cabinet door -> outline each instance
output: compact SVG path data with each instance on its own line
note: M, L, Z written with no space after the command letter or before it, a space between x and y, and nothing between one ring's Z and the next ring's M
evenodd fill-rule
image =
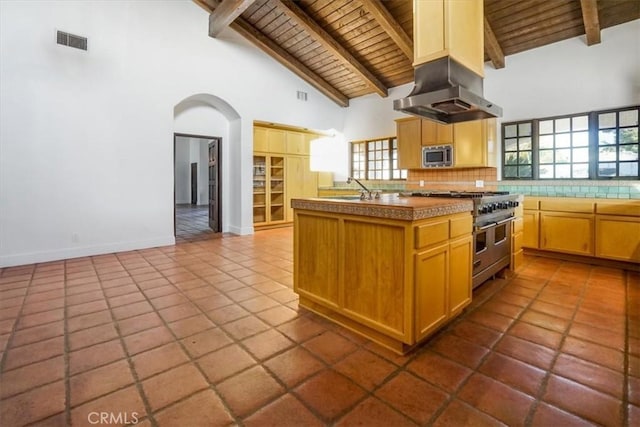
M308 156L304 156L306 157L302 157L302 169L303 187L301 197L318 197L318 172L312 171L310 169L310 160Z
M599 257L627 261L640 262L640 218L635 217L596 215L596 256Z
M567 213L555 212L543 212L540 213L540 248L542 249L582 255L594 255L594 247L593 243L594 231L594 215L588 214Z
M420 340L430 334L448 318L447 290L449 271L449 244L446 243L420 253L416 255L415 280L415 302L416 340Z
M453 125L445 125L429 120L423 119L421 122L421 144L424 146L428 146L448 144L453 144Z
M469 167L486 166L486 142L484 138L483 125L483 120L475 120L477 121L454 123L454 143L453 158L455 167Z
M303 157L293 156L287 156L286 161L287 168L286 169L286 179L285 183L286 191L286 221L293 221L293 210L291 207L291 198L299 198L304 196L304 174Z
M422 153L421 136L421 120L417 118L402 120L397 121L397 133L398 155L398 167L401 169L417 169L422 167L421 157Z
M267 136L269 149L267 150L271 153L286 153L286 133L284 130L276 129L267 129Z
M254 127L253 132L253 138L254 136L253 145L253 152L269 152L268 135L268 129L260 127Z
M455 240L450 243L449 278L449 315L452 316L458 313L471 302L472 292L472 276L473 236L467 237Z
M539 249L539 212L531 210L524 210L523 213L524 228L523 245L525 247Z
M305 148L306 140L304 134L300 132L288 131L286 134L286 152L289 154L301 155L305 154Z

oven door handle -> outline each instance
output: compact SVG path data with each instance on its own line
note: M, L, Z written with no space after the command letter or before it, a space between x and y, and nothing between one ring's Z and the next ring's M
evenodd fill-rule
M497 225L498 223L493 222L483 226L477 226L475 227L475 231L482 231L488 229Z
M511 217L507 218L503 220L498 221L496 224L496 225L500 225L513 220L514 218L515 217Z

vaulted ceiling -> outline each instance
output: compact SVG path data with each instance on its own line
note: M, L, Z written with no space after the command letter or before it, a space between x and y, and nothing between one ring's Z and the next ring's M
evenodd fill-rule
M217 38L223 29L229 26L341 106L348 106L349 99L373 93L386 97L388 89L413 81L413 23L412 0L301 0L192 0L209 13L209 35ZM640 0L484 0L485 59L496 68L509 66L504 57L583 34L586 45L601 43L600 33L602 29L640 18Z

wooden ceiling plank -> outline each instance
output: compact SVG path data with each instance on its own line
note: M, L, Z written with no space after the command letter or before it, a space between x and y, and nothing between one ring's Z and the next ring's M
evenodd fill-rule
M328 50L341 60L346 67L359 76L377 93L382 97L386 97L388 93L387 89L377 77L376 77L367 69L362 64L315 21L295 3L289 0L279 1L282 6L283 11L293 20L302 27Z
M229 24L242 14L255 0L223 0L209 16L209 36L214 38L218 36L220 32L229 26Z
M493 31L489 22L485 15L484 20L484 47L485 51L489 57L495 69L500 69L505 67L505 59L503 51Z
M493 24L493 29L497 37L504 41L503 36L510 37L510 34L515 31L534 31L539 26L548 26L548 21L558 17L566 19L569 17L579 17L581 20L581 12L578 2L570 3L551 1L543 2L539 7L534 7L521 11L516 19L512 16L502 19L497 19L489 14L488 18Z
M536 19L534 17L520 22L521 25L512 28L507 32L501 32L501 40L506 40L503 44L503 49L506 41L523 36L534 34L542 33L550 29L564 28L572 22L576 20L583 22L578 9L578 12L576 16L571 15L568 13L552 13L551 11Z
M311 70L289 53L283 49L241 17L239 17L230 24L230 27L280 63L340 106L345 107L349 106L349 98L344 94ZM202 0L193 0L200 6L208 10L209 14L214 11L209 4Z
M400 25L380 1L376 0L360 0L364 9L373 16L375 20L384 30L410 60L413 61L413 42L407 35Z
M599 21L597 0L580 0L581 7L586 37L587 45L589 46L601 43L600 25Z

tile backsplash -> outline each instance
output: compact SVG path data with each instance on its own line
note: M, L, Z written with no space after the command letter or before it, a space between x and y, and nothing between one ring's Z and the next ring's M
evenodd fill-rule
M372 181L362 180L370 189L381 189L387 191L422 190L486 191L505 191L532 196L622 199L640 199L640 180L613 180L607 181L585 180L563 180L497 181L497 168L486 167L482 168L454 169L425 169L409 170L407 180L387 181ZM349 188L358 189L357 185L353 184L348 185L343 182L335 182L333 188ZM482 181L483 187L476 187L476 181ZM423 186L419 185L423 180Z
M563 197L592 198L623 199L640 199L640 181L619 181L615 180L607 181L581 180L555 180L545 181L538 180L534 181L501 181L497 183L497 189L501 191L506 191L534 196Z

